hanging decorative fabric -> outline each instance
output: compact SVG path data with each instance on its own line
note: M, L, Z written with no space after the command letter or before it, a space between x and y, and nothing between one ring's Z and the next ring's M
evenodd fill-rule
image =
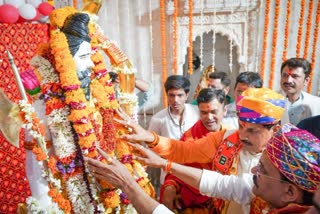
M167 78L167 70L166 51L166 29L165 4L165 0L160 0L160 19L161 37L162 56L162 83L164 84ZM168 105L167 100L167 96L165 90L163 90L163 99L165 108Z
M287 7L286 14L286 22L285 26L284 41L284 45L282 57L282 62L284 62L287 58L288 45L289 39L289 30L290 24L291 8L291 0L288 0L287 3L286 9Z
M268 36L269 20L270 6L271 2L270 0L266 0L265 17L264 29L263 40L263 47L261 59L261 66L260 70L261 79L265 79L264 78L265 62L267 46Z
M313 72L310 73L310 81L308 87L308 92L310 93L312 89L312 86L313 78L315 70L314 71L315 65L317 51L318 35L319 31L320 13L320 5L318 2L315 24L313 40L312 52L311 61L311 67L313 70Z
M192 39L193 35L192 36L193 32L193 0L189 0L189 41L188 58L188 73L191 75L193 72L193 37Z
M303 26L304 20L304 16L305 0L301 0L301 3L300 8L301 6L300 13L299 25L298 29L297 38L296 53L296 57L300 57L300 53L302 37Z
M151 79L151 83L154 84L154 70L153 53L153 31L152 20L153 22L152 15L152 1L149 1L149 32L150 40L149 38L150 46L150 63ZM147 124L146 117L146 113L144 109L144 123L145 125ZM155 112L154 108L154 104L152 110L152 114L153 116ZM153 94L155 94L154 92L156 91L153 91ZM153 89L154 90L154 86ZM144 106L145 108L145 105Z
M259 63L260 43L261 43L260 36L259 36L257 40L257 47L255 53L255 72L258 72ZM263 4L260 4L259 9L259 15L257 16L261 17L261 13L263 6ZM256 35L260 35L261 33L260 28L258 28L258 34Z
M200 40L200 71L203 71L203 33L204 35L203 30L203 16L204 4L204 0L201 0L201 4L200 19L201 17L200 26L201 31Z
M215 31L216 25L216 0L214 0L214 9L213 13L214 15L213 20L214 18L213 22L213 26L212 27L213 31L212 40L212 67L214 72L215 64L215 51L216 35L216 29Z
M310 40L310 36L312 21L313 4L313 0L310 0L309 3L309 7L307 20L307 24L305 40L304 53L303 58L307 59L308 58L309 44Z
M278 28L279 21L280 7L280 0L276 0L275 7L274 24L272 42L272 46L271 63L270 73L269 84L269 88L273 88L274 75L275 69L276 60L277 46Z
M248 0L246 2L246 18L247 24L245 24L245 36L248 41L248 23L250 23L249 16L249 4ZM248 67L249 50L250 49L247 49L246 56L247 61L245 62L246 64L246 68L247 72L249 70Z
M229 49L229 65L230 73L232 73L233 61L233 50L232 52L233 46L233 31L231 31L230 39L229 44L230 44L229 47L230 51ZM230 21L229 26L230 24L230 29L232 29L233 21L233 6L231 6L230 17Z
M141 4L140 0L137 0L138 16L139 24L141 24Z
M121 36L120 29L120 13L119 0L115 0L117 1L116 3L117 9L116 7L117 11L117 36L116 36L118 39L118 46L121 47L121 43L120 34ZM107 17L109 16L104 16Z
M178 0L174 0L174 6L173 23L173 47L174 69L174 74L176 75L178 72L178 49L177 34L178 20L177 22L178 16Z

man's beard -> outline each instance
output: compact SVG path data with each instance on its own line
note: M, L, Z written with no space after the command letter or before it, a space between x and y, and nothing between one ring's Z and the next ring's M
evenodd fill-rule
M86 69L86 70L76 72L78 77L81 82L81 86L79 86L83 89L85 96L86 100L89 101L90 99L90 90L91 76L90 78L91 71L90 69Z

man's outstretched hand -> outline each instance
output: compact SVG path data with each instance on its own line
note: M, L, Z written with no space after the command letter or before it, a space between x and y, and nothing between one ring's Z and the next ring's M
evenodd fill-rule
M132 134L125 134L121 136L122 138L132 142L139 142L139 143L143 142L150 143L154 141L154 137L152 133L146 130L137 123L130 118L121 108L120 108L116 110L117 113L122 119L123 120L114 118L115 121L119 123L132 129Z

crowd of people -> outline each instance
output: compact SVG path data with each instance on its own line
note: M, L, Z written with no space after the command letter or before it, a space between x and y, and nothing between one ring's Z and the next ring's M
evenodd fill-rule
M118 123L129 125L134 131L121 137L136 144L130 144L141 153L135 158L149 166L162 169L167 175L161 182L160 194L157 201L141 192L128 172L118 161L111 159L102 151L99 152L108 160L108 164L103 164L96 160L86 159L90 166L98 177L106 180L128 191L128 196L140 213L305 213L319 213L319 196L316 192L320 181L320 150L319 107L320 98L302 91L310 80L311 66L307 60L300 58L292 58L284 61L280 69L282 94L263 87L263 82L257 72L243 72L238 75L234 88L235 98L233 102L226 96L230 89L230 80L224 72L214 72L209 75L208 86L200 91L195 102L198 108L194 108L186 102L189 91L190 83L188 79L179 75L169 76L164 85L168 98L168 107L154 115L150 122L148 131L129 119L122 111L117 111L122 119L116 119ZM141 146L138 142L144 142L147 147Z
M258 72L244 72L239 74L234 85L234 100L229 94L232 82L226 73L217 71L205 72L206 84L198 93L195 101L187 103L191 84L188 78L181 75L170 75L164 84L164 89L167 95L168 107L154 114L147 131L121 109L115 110L119 117L113 119L131 131L122 133L121 138L127 141L130 146L137 151L133 157L127 154L121 157L131 163L137 160L150 167L162 169L160 180L161 185L158 197L154 198L144 191L126 167L122 163L105 152L107 147L102 149L95 145L85 145L80 148L82 152L96 152L83 158L90 172L97 180L104 181L122 190L138 212L158 214L169 213L252 213L320 213L320 98L303 91L310 81L311 64L303 58L291 58L282 63L280 71L282 94L263 87L263 81ZM70 52L67 56L75 61L73 78L80 80L77 86L68 84L69 70L60 74L62 89L69 92L75 90L84 97L80 101L71 96L66 98L74 112L92 105L100 110L98 93L91 91L90 84L98 84L90 77L91 69L94 65L90 58L91 48L88 32L89 16L75 12L60 31L66 37L65 42ZM56 120L52 120L49 127L52 134L54 148L61 151L61 157L70 156L67 160L74 158L82 169L82 159L74 155L77 149L62 151L59 146L67 145L74 146L73 142L79 140L71 138L69 143L62 140L68 138L68 134L61 131L65 126L55 124ZM144 92L151 91L148 84L137 79L134 86ZM89 118L95 128L100 126L97 121L105 119L101 114ZM95 210L93 202L91 208L81 207L77 210L73 209L75 213L86 213L85 210ZM71 123L77 128L79 124L85 123L81 117ZM110 79L115 85L118 81L116 75L109 73ZM84 31L75 30L82 19ZM95 199L88 190L88 204ZM74 201L72 207L78 207L78 201ZM99 79L101 74L97 71L95 79ZM83 133L80 128L78 134L81 138ZM48 193L48 187L40 191ZM39 167L37 174L43 173ZM83 181L87 186L91 188L87 181ZM50 204L50 199L42 198ZM85 134L91 134L92 128ZM69 189L70 198L73 194ZM54 111L50 117L55 117ZM80 21L73 22L73 18Z

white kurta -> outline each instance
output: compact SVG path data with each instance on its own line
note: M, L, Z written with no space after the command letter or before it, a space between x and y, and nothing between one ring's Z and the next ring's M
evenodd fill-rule
M194 125L199 119L199 111L197 106L189 104L185 104L184 112L183 113L181 126L179 126L179 122L177 119L173 118L169 111L169 107L166 108L160 111L154 115L151 119L149 126L149 130L154 132L161 136L167 137L172 139L176 139L176 140L180 139L184 132L186 131ZM164 183L164 179L165 179L166 174L161 168L160 183L162 184Z
M223 175L217 172L213 171L206 170L204 169L201 177L199 189L202 194L211 197L221 198L221 199L233 201L239 204L242 204L242 213L249 213L251 200L254 196L252 192L253 183L252 174L246 173L242 174L242 176L228 175ZM153 214L167 214L172 213L171 211L162 205L159 205L153 212ZM233 210L232 214L233 213L239 213L239 210ZM228 209L228 213L232 213L229 211Z
M221 199L233 201L237 203L242 204L242 213L249 213L250 209L250 204L251 200L254 196L252 192L253 183L252 174L246 173L242 174L242 176L228 175L223 175L217 172L213 171L203 170L203 172L200 183L199 189L202 194L212 197L221 198ZM232 213L240 213L234 210ZM230 211L228 209L228 213L231 213Z
M292 103L287 100L286 104L290 122L291 124L296 125L302 120L306 118L308 118L312 116L320 115L320 107L319 109L320 103L320 98L316 96L314 96L305 92L302 92L299 98L296 102Z

